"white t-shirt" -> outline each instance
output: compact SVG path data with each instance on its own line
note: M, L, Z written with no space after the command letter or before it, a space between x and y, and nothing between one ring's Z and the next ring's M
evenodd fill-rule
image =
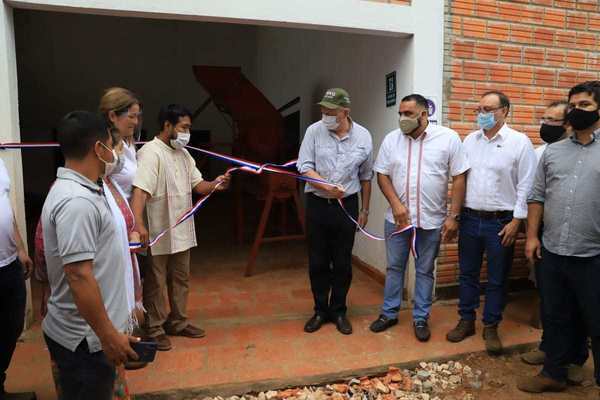
M131 196L133 183L137 170L137 164L135 143L130 145L127 142L123 141L123 151L122 155L124 158L124 162L123 169L117 174L111 175L111 179L115 181L123 191L127 199L130 200Z
M0 160L0 267L6 266L12 263L17 257L17 249L14 234L14 218L10 198L10 181L7 170L1 158Z
M538 165L544 152L547 147L547 144L542 144L544 145L541 145L534 150L536 156Z
M397 195L409 211L411 223L419 228L428 229L437 229L442 226L447 214L447 204L448 184L450 176L460 175L469 169L469 162L458 134L454 131L443 126L430 124L423 135L416 139L404 134L398 129L391 132L386 136L381 146L375 163L374 171L390 177ZM392 211L389 207L385 218L390 222L394 222Z

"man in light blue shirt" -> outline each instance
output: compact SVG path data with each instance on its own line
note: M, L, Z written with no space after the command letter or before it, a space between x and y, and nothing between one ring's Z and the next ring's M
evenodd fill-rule
M369 131L350 118L350 97L344 89L335 88L327 90L321 102L322 119L310 126L307 130L302 143L297 164L298 169L303 175L330 183L329 185L311 182L306 185L306 219L309 253L309 273L315 305L315 314L306 324L304 330L309 333L317 330L327 321L332 320L342 334L352 334L352 327L346 316L346 299L352 279L352 267L351 260L356 226L348 217L338 203L341 198L347 212L363 226L367 224L373 172L372 140ZM359 191L361 195L361 209L359 213Z

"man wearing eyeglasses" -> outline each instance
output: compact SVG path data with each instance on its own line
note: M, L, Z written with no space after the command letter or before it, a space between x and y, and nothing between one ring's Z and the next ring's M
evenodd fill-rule
M566 121L568 102L564 100L559 100L551 103L546 109L540 125L540 136L545 143L535 149L538 166L544 152L550 144L555 143L568 137L570 131L570 127ZM584 380L582 365L588 360L588 351L587 336L583 322L580 318L576 320L576 334L573 340L574 345L569 360L568 379L571 382L579 384ZM538 349L522 354L521 359L526 363L532 365L543 365L545 360L546 342L544 332ZM534 274L536 284L539 288L539 275L540 260L535 260L531 263ZM542 240L543 222L539 230L538 237ZM543 314L543 305L540 305L540 315Z
M501 321L505 305L506 285L512 262L515 240L522 222L527 216L527 196L531 187L536 167L536 160L532 143L526 135L509 127L506 122L510 107L508 96L499 91L490 91L483 95L475 111L480 129L468 135L464 143L471 167L467 177L467 186L465 204L460 218L459 241L459 263L460 273L459 310L460 320L457 326L446 335L449 342L459 342L475 334L476 311L480 304L480 274L484 252L487 254L487 279L483 317L485 346L489 354L500 354L503 348L498 333L498 326Z
M565 390L568 377L568 367L574 349L577 345L578 319L582 318L592 341L596 384L600 386L600 292L600 221L598 194L600 190L600 145L598 138L600 131L600 82L592 81L577 85L570 90L568 110L566 118L574 133L570 138L551 145L543 154L537 170L534 185L528 200L529 207L526 255L530 262L541 260L538 276L543 306L544 338L546 355L543 369L539 375L522 379L517 386L521 391L536 393ZM542 241L538 238L542 217L544 222Z

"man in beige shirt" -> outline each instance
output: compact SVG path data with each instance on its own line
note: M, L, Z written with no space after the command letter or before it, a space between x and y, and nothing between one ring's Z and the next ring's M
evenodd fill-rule
M198 194L205 195L214 190L223 190L227 188L230 178L228 174L221 176L210 182L204 180L193 159L185 147L190 139L191 112L181 105L172 104L161 108L159 115L160 132L154 139L143 146L138 153L138 171L133 183L132 208L136 221L136 229L140 234L143 244L154 238L163 230L174 225L183 214L192 207L192 191ZM171 343L166 334L198 338L206 335L203 330L190 324L187 315L187 301L189 288L190 248L197 246L193 216L167 233L150 249L151 266L145 273L143 292L144 304L147 311L146 326L148 336L156 340L159 350L171 350ZM167 286L170 311L168 315L165 294ZM144 210L146 212L148 227L145 226Z

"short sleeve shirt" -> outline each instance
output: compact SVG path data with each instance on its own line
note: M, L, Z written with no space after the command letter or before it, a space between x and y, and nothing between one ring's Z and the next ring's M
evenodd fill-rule
M381 146L375 163L374 170L379 173L389 176L392 181L396 193L402 202L409 210L411 223L422 229L437 229L441 227L447 215L447 202L448 184L450 177L459 175L469 170L469 163L460 138L456 132L443 126L430 124L422 135L416 139L404 134L398 129L391 132L386 136ZM394 222L391 207L386 214L386 221Z
M138 167L133 185L151 195L146 204L146 211L149 231L151 240L162 231L174 225L179 218L192 207L192 189L203 180L202 175L195 165L195 161L186 149L176 150L172 148L159 139L157 137L143 146L137 153ZM159 255L172 254L188 250L196 245L196 237L193 217L166 233L152 248L152 255Z
M43 322L43 330L49 337L69 350L74 351L83 340L87 341L91 353L102 350L99 339L78 311L64 271L66 265L89 260L93 261L93 273L100 290L104 306L112 323L119 332L127 331L129 317L124 277L128 261L122 256L122 244L114 223L114 219L102 187L76 172L66 168L59 168L56 181L50 190L43 207L41 220L48 277L51 290L51 295L48 301L48 312Z

